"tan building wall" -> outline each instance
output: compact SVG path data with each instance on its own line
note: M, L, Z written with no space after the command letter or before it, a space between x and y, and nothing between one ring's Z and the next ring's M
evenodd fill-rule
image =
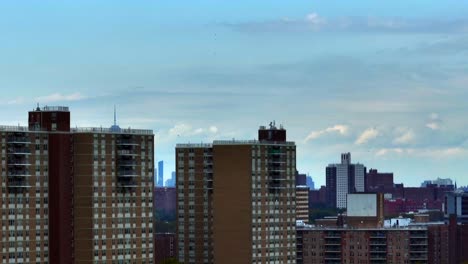
M252 148L250 145L215 145L213 149L214 163L214 168L213 172L215 176L213 187L214 188L213 201L214 212L213 217L214 221L213 225L214 259L214 263L252 263L252 201L251 197L252 175L252 160L251 156Z

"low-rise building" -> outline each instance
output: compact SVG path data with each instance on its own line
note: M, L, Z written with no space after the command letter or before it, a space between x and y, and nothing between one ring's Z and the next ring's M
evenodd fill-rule
M320 227L304 226L297 228L297 263L362 263L428 263L428 227L383 228L362 228Z

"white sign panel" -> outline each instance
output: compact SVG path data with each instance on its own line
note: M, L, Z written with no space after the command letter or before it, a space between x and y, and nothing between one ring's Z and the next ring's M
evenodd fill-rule
M377 194L347 194L347 215L354 217L377 217Z

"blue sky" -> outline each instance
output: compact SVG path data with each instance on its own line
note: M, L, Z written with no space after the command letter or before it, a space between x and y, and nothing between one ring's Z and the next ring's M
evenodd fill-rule
M150 128L156 131L156 159L166 161L165 178L169 177L174 164L174 147L177 142L209 142L215 139L254 139L258 126L274 120L288 128L288 138L298 144L298 170L311 174L318 185L324 184L324 171L327 164L337 162L341 152L353 152L353 161L363 163L368 167L395 173L395 181L414 187L426 179L450 177L467 186L468 130L468 16L468 4L463 1L255 1L22 1L1 1L0 6L0 77L2 124L26 124L26 113L38 102L42 105L67 105L71 107L73 126L111 126L114 103L117 107L121 127Z

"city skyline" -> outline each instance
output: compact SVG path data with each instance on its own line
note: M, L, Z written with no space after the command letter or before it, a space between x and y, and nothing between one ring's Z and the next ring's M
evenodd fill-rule
M317 188L325 184L325 166L334 162L340 153L351 152L355 161L383 172L394 172L395 182L402 182L407 186L419 186L425 179L450 178L460 186L468 184L464 162L468 157L467 114L468 83L467 78L468 4L458 1L394 1L390 3L366 1L336 4L329 1L283 3L279 2L238 1L221 4L205 0L195 3L184 3L185 9L180 8L181 1L132 4L119 1L83 1L79 3L46 1L25 3L0 2L0 57L0 86L4 94L0 100L3 125L27 125L23 112L37 105L68 105L73 112L71 127L97 126L108 127L112 125L113 105L117 104L117 119L120 127L149 128L155 131L155 159L166 161L165 181L175 167L175 143L197 143L223 139L255 139L255 134L252 129L273 120L284 125L288 132L288 138L297 144L297 169L311 175Z

